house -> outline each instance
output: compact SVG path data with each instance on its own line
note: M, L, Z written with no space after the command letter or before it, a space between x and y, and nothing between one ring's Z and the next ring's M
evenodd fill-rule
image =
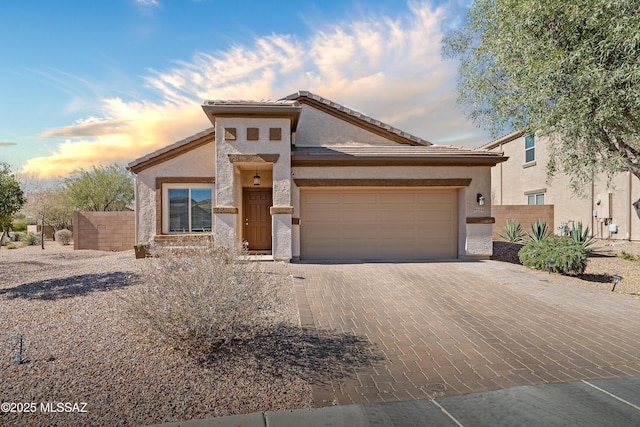
M592 234L601 239L640 240L640 206L634 203L640 196L640 182L631 172L620 172L610 179L604 173L594 176L589 186L585 188L582 196L574 194L570 188L568 176L560 173L549 179L546 172L550 146L548 139L535 135L527 135L520 132L515 132L480 147L484 149L503 154L510 160L499 164L492 169L492 181L491 199L492 205L537 205L542 204L553 205L553 214L556 233L561 233L579 222L590 227ZM502 226L496 222L496 227Z
M136 234L139 241L167 242L179 235L212 234L217 243L240 248L244 243L252 252L270 256L277 260L448 259L486 258L492 254L492 221L489 201L491 167L505 160L500 153L483 150L438 146L305 90L275 101L207 101L201 106L213 127L133 161L128 167L136 176Z

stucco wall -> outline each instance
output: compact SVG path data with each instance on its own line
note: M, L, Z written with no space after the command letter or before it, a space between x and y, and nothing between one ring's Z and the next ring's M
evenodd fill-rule
M569 177L561 172L551 178L547 178L546 167L549 156L549 150L553 149L548 139L536 136L536 164L524 164L524 135L494 148L493 151L502 151L510 159L492 168L492 202L497 205L527 205L527 191L545 190L545 204L554 204L554 222L556 226L566 223L582 223L589 226L597 237L608 238L608 227L605 222L602 206L597 205L596 200L607 198L610 192L613 200L611 220L617 225L619 230L613 238L640 240L640 219L631 204L640 197L640 180L626 172L616 174L611 181L605 174L595 175L593 186L589 183L582 190L583 195L577 195L571 190ZM598 217L593 216L594 210L598 211Z
M369 145L397 145L397 143L353 125L307 105L303 105L295 138L295 146L316 146L337 144L342 145L348 144Z
M156 231L156 177L215 177L215 144L211 142L160 164L146 169L137 174L135 183L136 197L136 225L137 241L152 241Z
M82 212L76 211L73 218L74 228L74 250L85 249L89 249L107 251L122 251L132 249L136 242L135 237L135 213L131 211L113 212Z
M214 227L216 236L226 236L227 241L220 241L222 244L240 246L242 238L242 187L257 188L252 184L256 168L261 176L261 187L273 189L273 206L291 206L291 143L290 120L285 118L236 118L218 117L215 122L217 151L216 156L216 206L225 207L234 207L238 209L232 228L230 219L216 214ZM291 221L291 214L272 215L272 252L275 259L291 259L291 239L285 242L284 236L290 235ZM229 154L249 155L254 154L279 155L275 163L244 161L230 163ZM280 140L273 141L269 139L269 128L282 128ZM259 138L255 142L246 138L247 128L258 128ZM236 128L236 139L228 141L224 139L225 128Z

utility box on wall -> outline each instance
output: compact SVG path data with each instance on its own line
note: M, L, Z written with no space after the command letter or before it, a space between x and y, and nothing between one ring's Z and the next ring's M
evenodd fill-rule
M602 193L597 195L595 202L594 215L601 219L606 218L613 218L612 210L613 202L612 198L614 193L609 192L607 193Z

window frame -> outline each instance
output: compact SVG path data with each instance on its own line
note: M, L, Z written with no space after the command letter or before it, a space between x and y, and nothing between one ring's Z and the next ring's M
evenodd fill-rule
M170 231L170 207L169 190L189 190L188 199L191 200L191 189L209 189L211 192L211 200L212 208L214 205L215 191L213 183L206 183L186 182L184 183L162 183L162 234L172 235L195 234L205 234L212 233L213 223L213 215L211 212L211 229L204 231L192 231L192 220L191 203L187 204L188 209L189 231L182 232L178 231Z
M544 205L545 203L544 198L545 200L545 193L544 192L540 192L536 193L526 194L527 200L527 205ZM539 199L540 198L542 199L542 203L538 203ZM534 203L530 203L531 198L533 198Z
M536 147L535 136L532 134L525 136L524 145L524 154L525 164L528 164L536 161L535 149ZM532 159L527 159L527 157L528 153L532 153ZM527 145L530 140L532 145L528 147Z

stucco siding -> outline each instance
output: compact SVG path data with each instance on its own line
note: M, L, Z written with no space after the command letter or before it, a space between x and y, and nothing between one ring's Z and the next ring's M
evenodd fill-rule
M617 173L611 180L606 174L597 174L592 183L587 183L579 195L572 191L570 185L570 177L560 171L552 177L548 178L546 168L549 157L549 150L553 149L551 142L546 138L536 136L536 162L525 163L524 135L510 141L496 146L491 150L504 152L505 156L509 157L508 161L496 165L491 169L492 183L491 199L493 203L499 205L527 205L527 193L538 192L544 193L544 203L554 205L554 220L556 228L564 224L575 224L579 222L590 227L596 237L609 238L608 223L611 222L618 226L618 232L611 237L615 239L623 239L640 240L640 219L632 205L640 196L640 180L626 172ZM607 204L610 196L612 202L610 212Z
M215 177L215 146L213 142L192 150L155 166L151 166L137 174L135 183L136 197L136 241L153 241L153 237L157 234L156 225L156 178L161 177Z
M325 113L308 105L303 105L295 138L295 144L302 147L307 146L342 145L350 144L365 145L397 145L397 143Z

